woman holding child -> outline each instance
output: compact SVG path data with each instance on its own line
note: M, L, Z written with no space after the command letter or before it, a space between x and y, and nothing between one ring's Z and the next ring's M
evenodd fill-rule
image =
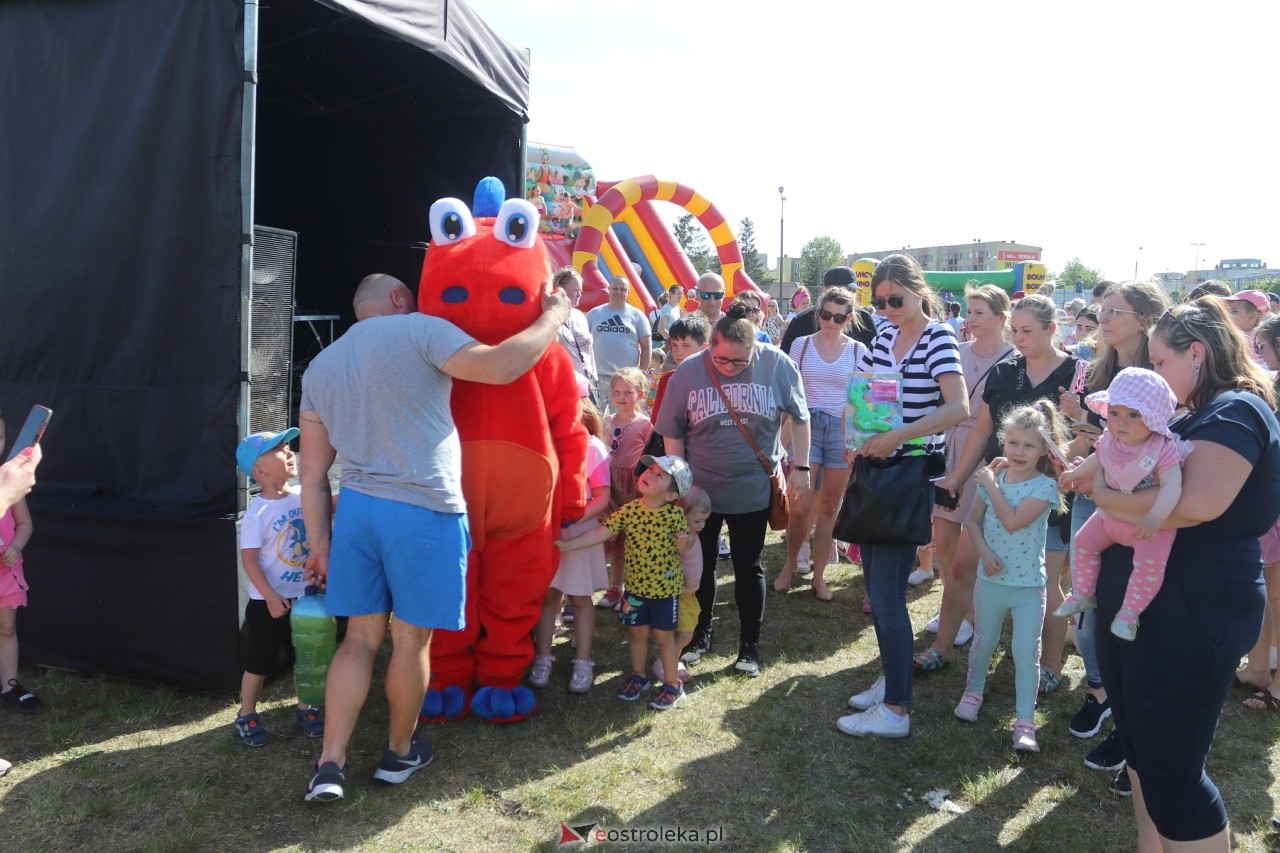
M783 454L779 435L784 414L792 416L792 443L798 458L808 459L810 438L808 409L797 368L777 347L758 344L747 306L735 302L715 324L709 349L685 359L671 376L655 428L664 437L667 454L685 458L692 470L694 483L709 492L713 510L699 536L705 569L697 595L702 609L694 636L681 658L686 663L696 663L712 646L712 621L716 584L714 570L722 527L727 524L732 545L736 603L740 620L740 646L734 670L754 678L760 671L759 637L764 615L765 577L761 559L769 515L770 481L748 439L736 423L734 415L777 471ZM802 499L810 488L808 465L794 467L787 486L794 499Z
M1194 446L1185 461L1182 498L1162 527L1178 529L1162 586L1142 617L1142 627L1134 641L1123 641L1104 630L1096 634L1097 652L1132 785L1140 851L1177 849L1227 851L1230 847L1226 812L1219 792L1205 772L1205 762L1239 659L1257 638L1265 601L1258 539L1274 524L1280 504L1280 428L1275 420L1272 384L1257 364L1218 299L1210 297L1167 310L1155 323L1148 347L1152 368L1166 380L1187 412L1170 423L1174 433ZM1133 550L1116 545L1103 552L1095 622L1108 626L1121 607L1133 561ZM1123 494L1096 478L1092 495L1097 506L1121 521L1136 522L1149 511L1156 489Z

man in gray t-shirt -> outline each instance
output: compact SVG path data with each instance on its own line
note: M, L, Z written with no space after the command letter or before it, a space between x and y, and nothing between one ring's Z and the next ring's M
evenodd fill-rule
M630 284L624 276L618 276L608 285L609 302L590 310L586 316L593 340L593 348L602 399L608 401L610 380L621 367L633 366L648 370L651 350L651 327L643 312L626 302Z
M309 581L327 583L327 610L349 618L347 634L330 667L327 681L324 744L305 799L328 800L342 797L347 746L368 691L375 655L385 639L391 610L393 648L386 687L389 709L389 749L404 770L377 777L398 783L426 760L412 739L429 676L425 652L434 627L461 628L468 537L460 477L460 444L450 411L452 378L492 384L511 383L541 359L571 309L563 291L543 291L541 316L528 328L495 346L481 344L444 319L416 314L414 296L400 280L377 274L361 282L354 301L357 324L313 359L304 376L300 408L302 505L310 541L306 570ZM342 511L331 534L332 508L328 472L338 454L342 454Z

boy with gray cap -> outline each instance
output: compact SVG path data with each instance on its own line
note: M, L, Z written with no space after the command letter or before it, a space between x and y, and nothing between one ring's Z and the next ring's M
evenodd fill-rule
M619 618L629 629L629 647L633 673L617 695L624 701L636 701L651 684L645 673L650 631L662 660L666 681L649 705L656 710L669 710L685 697L678 675L678 649L674 640L678 619L679 598L685 582L680 553L696 544L683 511L676 504L692 486L692 473L687 463L677 456L644 456L640 462L647 467L637 480L637 497L610 516L603 527L576 539L554 543L562 551L572 551L602 543L625 531L626 570L624 598Z

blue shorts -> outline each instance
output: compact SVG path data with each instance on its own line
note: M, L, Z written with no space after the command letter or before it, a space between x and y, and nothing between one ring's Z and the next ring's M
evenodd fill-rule
M850 467L844 456L846 450L843 417L835 416L820 410L809 410L810 418L809 422L811 431L809 460L811 465L818 465L828 468L840 469Z
M394 612L397 619L416 627L461 630L465 625L465 574L471 541L465 514L442 513L399 501L372 497L348 488L341 491L333 532L326 595L326 611L334 616L355 616Z
M629 593L624 598L625 607L618 612L621 623L626 626L648 626L656 630L675 631L678 619L679 596L653 599L636 596Z

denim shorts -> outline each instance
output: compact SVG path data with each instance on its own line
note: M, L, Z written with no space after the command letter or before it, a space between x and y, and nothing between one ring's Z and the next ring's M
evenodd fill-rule
M846 450L843 417L835 416L820 410L810 410L810 428L811 432L809 460L811 465L819 465L825 468L849 468L849 463L845 461L844 454Z
M679 595L666 598L644 598L627 593L624 598L624 606L619 612L619 617L622 624L629 627L648 626L656 630L674 631L678 623Z
M1045 553L1064 553L1070 551L1070 542L1064 542L1062 528L1060 520L1061 516L1051 515L1046 527Z
M346 488L341 493L335 516L326 593L326 611L334 616L355 616L394 612L397 619L416 627L461 630L465 625L465 574L471 541L465 514L444 513L398 501L374 497Z

